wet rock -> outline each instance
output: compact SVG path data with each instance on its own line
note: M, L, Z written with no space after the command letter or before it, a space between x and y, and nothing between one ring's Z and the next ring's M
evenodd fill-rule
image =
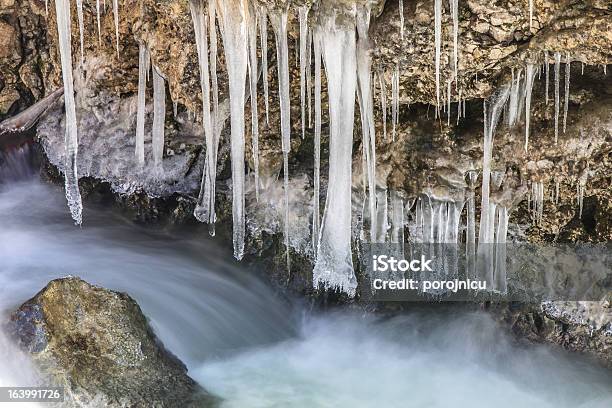
M137 303L127 294L113 291L92 285L78 278L69 277L51 281L45 288L13 313L8 324L8 329L21 347L31 353L33 359L52 382L65 387L67 399L66 406L80 406L84 405L118 407L214 407L214 399L188 376L186 367L162 345L153 332Z

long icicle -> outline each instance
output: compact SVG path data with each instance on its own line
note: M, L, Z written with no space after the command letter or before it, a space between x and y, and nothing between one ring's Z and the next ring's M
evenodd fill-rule
M528 148L530 125L531 109L531 100L533 84L535 77L535 68L534 64L528 63L526 67L525 92L525 152Z
M569 103L570 82L571 66L571 57L569 52L566 53L565 75L564 104L563 127L563 133L567 132L566 131L567 123L567 118Z
M549 99L549 68L550 68L548 51L544 51L545 69L545 104L548 105Z
M458 33L459 27L458 4L458 0L450 0L451 12L452 21L453 25L453 55L454 77L457 85L458 83Z
M190 0L190 8L194 29L200 74L200 83L202 103L202 114L204 134L206 149L206 156L205 167L203 171L200 191L194 213L195 218L202 222L214 222L214 219L211 220L210 201L210 189L215 180L210 177L216 172L210 167L216 165L214 161L214 153L215 147L213 121L211 112L210 97L209 56L207 31L208 21L208 17L205 13L204 1L200 0Z
M434 0L434 23L435 45L435 70L436 92L436 117L438 116L440 107L440 75L441 41L441 14L442 0Z
M137 118L135 142L135 156L137 165L141 167L144 166L145 160L144 144L145 122L146 98L146 89L147 73L149 69L149 54L145 44L140 42L139 49L139 75L138 84L137 107Z
M165 81L158 68L154 66L152 79L153 85L153 109L152 142L153 158L155 171L159 174L163 171L162 159L163 159L164 144L165 106Z
M320 29L323 53L327 75L330 125L329 172L327 195L318 249L313 275L313 285L316 289L321 285L327 288L342 290L352 297L356 294L357 282L353 269L351 243L351 173L356 79L355 29L354 25L347 27L336 26L335 16L330 16Z
M399 6L400 26L400 39L403 40L404 38L404 11L403 0L399 0Z
M289 232L289 196L288 159L290 151L290 132L291 128L290 121L289 74L287 32L287 11L278 14L274 14L270 16L276 40L278 78L280 103L281 121L281 130L283 161L285 208L285 212L284 229L287 265L288 271L290 271Z
M244 158L245 152L245 135L244 114L245 86L247 71L247 34L248 8L246 0L235 2L217 0L217 11L220 17L221 33L223 38L226 67L228 72L230 103L231 142L232 192L233 235L234 257L239 260L244 256L245 236L245 200L244 196L245 172Z
M307 47L308 27L307 22L309 9L308 6L303 6L298 9L299 19L299 30L300 34L299 43L299 53L300 75L300 91L301 113L301 120L302 140L305 136L306 120L306 63L307 55L306 53Z
M73 219L77 225L81 225L82 221L82 203L78 183L77 163L78 151L78 136L76 110L74 97L71 42L71 27L70 4L69 0L56 0L55 4L56 6L57 24L64 91L65 117L65 160L64 164L65 182L65 192L69 208Z
M78 21L79 29L80 47L81 65L82 67L84 60L84 36L83 29L84 31L83 10L83 5L82 0L76 0L77 12Z
M100 0L96 0L96 11L97 21L98 37L98 41L100 47L101 45L101 29L100 10Z
M378 75L380 90L381 108L382 114L381 112L383 124L383 136L384 140L387 140L387 95L383 72L382 70L379 70Z
M320 186L320 151L321 129L321 65L321 45L320 33L313 33L314 63L314 99L315 121L314 150L314 176L313 219L313 248L316 254L318 250L319 235L320 227L320 208L319 204Z
M263 7L260 11L260 43L262 63L262 78L264 94L264 99L266 115L266 124L269 125L269 100L268 91L269 87L268 82L268 47L267 49L268 38L267 29L268 31L267 12Z
M249 50L248 71L250 82L251 125L252 153L253 157L256 201L259 201L259 141L258 104L257 91L258 75L257 52L257 19L254 18L249 21L248 28L248 48ZM251 15L255 15L252 3L249 3L251 8Z
M555 119L554 123L555 141L555 145L558 140L559 111L560 95L559 87L560 78L560 61L561 57L560 52L555 52L555 65L554 70L555 92Z
M399 63L397 63L393 72L392 81L392 141L395 141L396 135L396 130L398 122L399 100Z
M369 195L370 224L370 237L372 243L375 237L376 225L375 219L376 211L376 163L374 109L372 78L372 74L371 70L372 62L370 52L371 45L369 39L368 32L370 21L370 11L368 7L359 8L357 15L357 29L359 37L356 47L357 59L358 92L360 104L361 121L362 129L362 142L365 153L367 180Z
M113 8L114 20L115 28L116 46L117 56L119 59L119 13L118 0L113 0Z

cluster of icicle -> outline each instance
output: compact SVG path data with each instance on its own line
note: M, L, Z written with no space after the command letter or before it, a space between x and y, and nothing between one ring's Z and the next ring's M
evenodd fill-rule
M502 187L504 173L490 170L494 133L503 111L509 126L515 125L525 108L525 148L528 148L532 86L539 69L532 64L513 74L511 82L500 88L484 105L485 118L482 174L482 197L478 244L476 238L475 190L478 172L468 171L466 197L451 199L427 193L407 202L396 192L390 193L391 213L389 218L387 190L377 191L374 109L374 89L377 81L382 101L383 132L386 139L387 96L382 72L374 81L369 37L370 11L368 7L357 7L318 14L315 27L308 26L309 6L298 8L301 118L302 138L314 120L314 181L312 239L316 259L313 274L313 286L342 290L353 297L358 284L353 270L351 243L351 215L352 155L355 101L358 101L362 132L363 184L369 222L368 238L372 242L404 242L404 226L412 207L416 208L410 230L415 242L458 243L462 211L466 204L466 247L468 268L503 277L505 265L505 246L510 208L490 196ZM289 270L289 177L288 164L291 130L289 84L289 56L287 32L287 10L268 10L248 0L189 0L197 48L202 100L202 116L206 154L201 186L194 214L199 221L207 223L213 236L215 220L215 184L220 133L219 92L217 76L217 25L220 30L229 84L234 257L243 258L245 246L245 99L250 99L256 200L259 200L258 93L258 34L266 118L269 122L268 79L268 20L272 26L275 38L283 163L285 213L284 232ZM76 171L77 129L72 84L72 62L69 0L56 0L62 67L66 99L66 194L73 217L80 225L82 208ZM138 108L135 141L135 161L138 166L145 166L144 142L147 80L151 71L153 87L152 155L154 168L163 172L165 102L165 81L161 70L153 65L146 44L140 44L139 56ZM327 80L329 115L329 179L324 214L320 219L321 89L323 70ZM458 83L458 0L451 0L450 9L453 25L453 54L454 76L447 82L448 118L450 123L451 82ZM440 105L441 0L435 0L435 40L436 102ZM399 112L399 62L392 73L392 136L396 137ZM560 98L559 85L561 54L554 54L555 108L555 140L557 136ZM542 217L543 187L534 182L534 219L538 224ZM566 125L569 85L570 58L566 55L564 130ZM77 0L82 60L83 56L82 0ZM118 2L113 0L113 8L118 52ZM545 52L546 98L548 102L549 58ZM404 35L403 3L400 3L401 36ZM96 3L99 39L100 35L100 0ZM465 115L465 103L459 103L458 116ZM578 188L579 197L583 197L585 180ZM495 278L502 292L503 280Z

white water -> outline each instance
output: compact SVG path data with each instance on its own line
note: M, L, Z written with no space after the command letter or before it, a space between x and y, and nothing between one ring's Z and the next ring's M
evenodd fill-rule
M255 278L252 271L241 270L224 255L224 250L199 234L140 228L113 212L97 206L88 206L88 225L76 230L64 216L61 190L32 180L0 187L0 315L6 319L6 313L35 294L51 279L74 274L92 283L129 293L139 303L162 342L186 364L192 377L223 399L222 408L290 407L295 408L346 407L352 408L421 406L438 407L609 407L612 402L611 375L574 357L542 347L518 347L489 317L480 313L462 313L449 311L418 313L387 319L343 313L294 319L296 314ZM0 385L32 385L38 376L27 357L14 349L0 330Z
M72 60L71 39L71 21L70 4L69 0L56 0L55 4L56 6L57 24L64 91L65 117L65 155L64 159L65 185L65 193L69 208L73 219L78 226L82 223L82 205L78 182L77 166L78 146L77 120L74 93Z

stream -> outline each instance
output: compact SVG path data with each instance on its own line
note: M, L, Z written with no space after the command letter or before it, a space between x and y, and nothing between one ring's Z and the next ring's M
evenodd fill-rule
M128 293L136 299L164 344L188 366L190 375L210 391L223 399L223 407L255 408L288 407L573 407L612 407L612 374L587 360L549 347L519 345L485 313L475 312L422 311L386 318L346 310L320 314L306 310L298 303L279 298L252 272L233 260L231 248L221 248L205 231L180 233L176 228L147 227L135 224L107 205L85 203L83 227L74 227L67 208L62 188L41 182L31 164L28 146L0 158L0 317L4 322L9 312L41 290L49 280L68 275L76 275L94 284ZM27 357L13 347L0 328L0 386L30 386L38 375Z

